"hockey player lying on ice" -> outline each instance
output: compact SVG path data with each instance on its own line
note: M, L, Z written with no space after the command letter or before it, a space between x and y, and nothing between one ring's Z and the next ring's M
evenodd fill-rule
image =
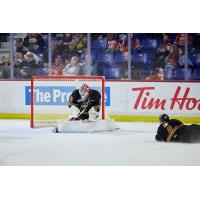
M183 142L187 143L200 142L200 125L195 124L189 125L185 125L180 121L176 119L169 119L169 117L167 114L163 114L159 116L160 125L158 128L155 138L157 141L174 142Z
M81 89L76 89L71 95L69 98L69 102L68 105L71 110L72 110L73 114L73 118L72 116L70 120L85 120L89 119L89 111L93 106L95 113L94 115L93 113L93 118L97 119L99 116L100 107L101 101L101 94L96 90L92 89L86 84L82 84L80 88Z

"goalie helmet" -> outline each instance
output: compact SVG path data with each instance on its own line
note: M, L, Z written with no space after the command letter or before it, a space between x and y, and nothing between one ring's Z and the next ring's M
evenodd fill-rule
M89 86L87 84L83 83L80 87L79 89L79 93L81 97L82 102L83 101L86 101L88 98L91 92L91 90Z
M159 122L161 123L169 121L169 116L167 114L163 114L159 116Z

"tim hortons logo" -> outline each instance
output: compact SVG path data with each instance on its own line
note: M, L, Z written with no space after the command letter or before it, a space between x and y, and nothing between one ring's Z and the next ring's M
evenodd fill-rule
M138 88L132 88L132 90L136 96L136 100L133 106L133 107L136 111L139 107L144 110L147 109L158 109L165 110L167 99L154 98L150 97L152 89L153 90L155 90L155 87L142 87ZM177 106L177 108L181 110L184 108L187 110L192 110L196 109L200 110L200 99L188 97L189 95L190 89L188 86L185 90L183 96L180 95L180 91L183 89L179 86L178 86L172 98L170 98L170 105L169 109L172 110Z

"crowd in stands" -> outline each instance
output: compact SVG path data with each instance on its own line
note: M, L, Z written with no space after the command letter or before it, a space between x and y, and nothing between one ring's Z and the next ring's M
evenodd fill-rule
M16 38L14 48L15 48L14 73L14 78L19 79L30 79L34 75L73 75L86 75L86 65L88 59L86 55L87 45L87 34L52 34L51 44L52 56L52 61L51 65L49 64L48 53L48 34L30 33L24 38ZM0 65L0 77L5 79L10 78L11 73L9 56L4 56Z
M15 79L29 79L34 75L102 75L109 79L128 79L129 54L128 51L128 34L125 33L91 34L91 58L88 54L87 45L87 34L75 33L51 33L51 43L48 44L48 34L44 33L29 33L24 37L17 37L14 43L14 69L13 71ZM185 80L185 42L186 34L182 33L178 34L174 33L162 34L156 33L135 33L131 35L131 79L138 80L151 80L155 81L170 80ZM188 56L187 61L188 65L187 74L187 79L200 79L200 34L188 34ZM10 61L9 56L3 56L0 65L0 78L9 79L11 75ZM51 46L52 64L49 63L49 55L48 45Z
M137 68L140 72L141 79L144 79L147 75L146 80L185 80L185 64L186 60L185 55L185 47L186 33L180 33L178 34L147 34L147 38L141 35L133 35L132 40L137 41L138 45L133 51L132 57L137 59L132 59L133 66ZM188 55L187 60L188 66L187 73L187 79L200 79L200 45L200 34L188 34ZM143 59L142 61L136 58L139 54ZM137 65L139 60L139 68Z

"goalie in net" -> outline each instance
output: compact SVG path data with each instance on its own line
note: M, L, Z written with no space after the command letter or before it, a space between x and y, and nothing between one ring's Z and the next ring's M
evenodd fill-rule
M102 107L101 103L101 94L96 90L95 89L91 89L86 83L82 84L80 88L73 91L69 98L68 105L70 109L70 112L71 116L68 121L64 120L65 121L61 120L57 122L57 126L53 131L53 132L60 133L71 133L76 132L80 133L80 132L84 133L93 132L99 132L112 131L120 128L119 127L119 126L112 121L108 120L96 120L100 118L99 116L100 108ZM92 110L92 107L94 112L88 112Z
M73 121L76 120L88 120L90 116L89 117L89 112L91 108L94 108L94 112L95 111L92 115L92 118L95 120L99 118L99 113L101 105L101 94L96 90L92 89L85 83L84 83L79 87L81 88L77 89L70 95L69 100L68 106L69 106L71 112L71 116L69 120Z

